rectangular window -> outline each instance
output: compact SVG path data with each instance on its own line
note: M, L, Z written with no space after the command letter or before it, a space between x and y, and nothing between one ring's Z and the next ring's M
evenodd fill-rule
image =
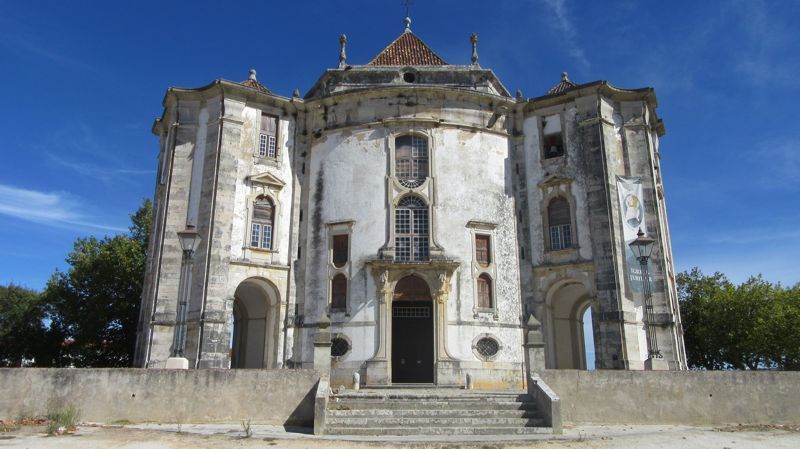
M569 224L550 226L550 232L551 250L559 250L569 248L572 246L571 237L571 227Z
M395 259L399 261L407 261L411 260L411 237L396 237L395 242Z
M277 139L278 117L262 114L259 140L258 155L261 157L267 157L275 159L277 156Z
M395 234L411 234L411 222L410 224L411 211L407 209L396 209L396 225Z
M256 248L260 247L261 227L260 223L253 223L251 230L251 247L256 247Z
M413 260L418 261L424 261L428 260L429 256L429 248L428 239L427 235L423 236L417 236L413 237L414 248L413 249Z
M342 274L337 274L331 281L331 309L338 310L345 310L347 302L347 278Z
M342 235L337 235L333 236L333 255L332 257L334 266L338 268L343 266L347 263L349 256L348 258L349 234L344 234Z
M271 249L272 231L272 225L263 224L262 227L262 234L261 249Z
M476 253L475 255L477 263L481 266L484 267L488 266L490 262L490 239L488 235L475 235L475 241Z

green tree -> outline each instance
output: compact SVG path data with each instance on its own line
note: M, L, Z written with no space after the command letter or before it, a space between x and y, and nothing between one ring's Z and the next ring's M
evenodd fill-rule
M54 349L57 353L56 359L60 365L119 367L130 366L134 353L137 321L147 256L146 251L152 217L152 203L146 199L140 208L131 217L132 223L129 234L106 237L100 240L94 237L78 239L66 260L70 267L66 272L57 271L52 277L42 295L43 300L52 310L51 332L65 336L65 343Z
M680 307L684 330L684 337L689 367L704 369L800 369L800 285L789 289L767 282L760 276L751 278L738 286L733 285L721 272L707 277L699 269L695 268L688 272L680 273L677 278Z
M29 365L34 363L46 366L52 363L47 354L47 328L44 321L48 316L47 310L36 291L16 285L12 284L5 286L0 286L0 366L7 367L16 367Z

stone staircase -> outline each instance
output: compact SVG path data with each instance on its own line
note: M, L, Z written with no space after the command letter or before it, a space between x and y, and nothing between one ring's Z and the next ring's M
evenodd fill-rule
M484 391L453 389L364 389L360 391L347 391L333 394L328 401L325 420L325 435L513 435L551 433L552 429L548 427L538 407L524 391Z

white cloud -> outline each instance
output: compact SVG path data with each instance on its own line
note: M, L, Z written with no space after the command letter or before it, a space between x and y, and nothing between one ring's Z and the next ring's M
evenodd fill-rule
M580 64L586 69L590 64L583 49L578 44L578 31L571 19L567 10L566 4L566 0L544 0L545 5L551 10L555 17L555 27L561 31L563 40L567 47L570 55Z
M72 170L81 175L85 176L89 176L107 183L113 182L126 181L126 176L145 175L152 175L156 172L151 169L135 169L107 167L85 162L70 161L49 152L45 152L46 155L49 160L57 164Z
M79 229L94 229L118 232L122 232L126 229L98 223L84 213L80 202L66 194L53 192L43 192L18 188L11 186L0 184L0 214L27 221L60 228Z

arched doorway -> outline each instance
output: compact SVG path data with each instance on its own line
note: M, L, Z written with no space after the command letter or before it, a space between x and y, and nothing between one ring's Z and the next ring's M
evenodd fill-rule
M557 287L548 297L550 354L548 358L549 366L558 369L587 369L587 362L585 342L584 317L593 315L586 313L590 306L590 300L589 293L582 283L570 282ZM591 328L591 323L587 327Z
M403 278L396 284L392 304L392 341L391 345L392 375L392 383L434 383L434 339L432 299L429 287L422 278L412 275Z
M234 295L231 346L231 368L275 368L278 334L276 306L277 302L277 292L273 286L263 279L252 278L244 281L237 287Z

